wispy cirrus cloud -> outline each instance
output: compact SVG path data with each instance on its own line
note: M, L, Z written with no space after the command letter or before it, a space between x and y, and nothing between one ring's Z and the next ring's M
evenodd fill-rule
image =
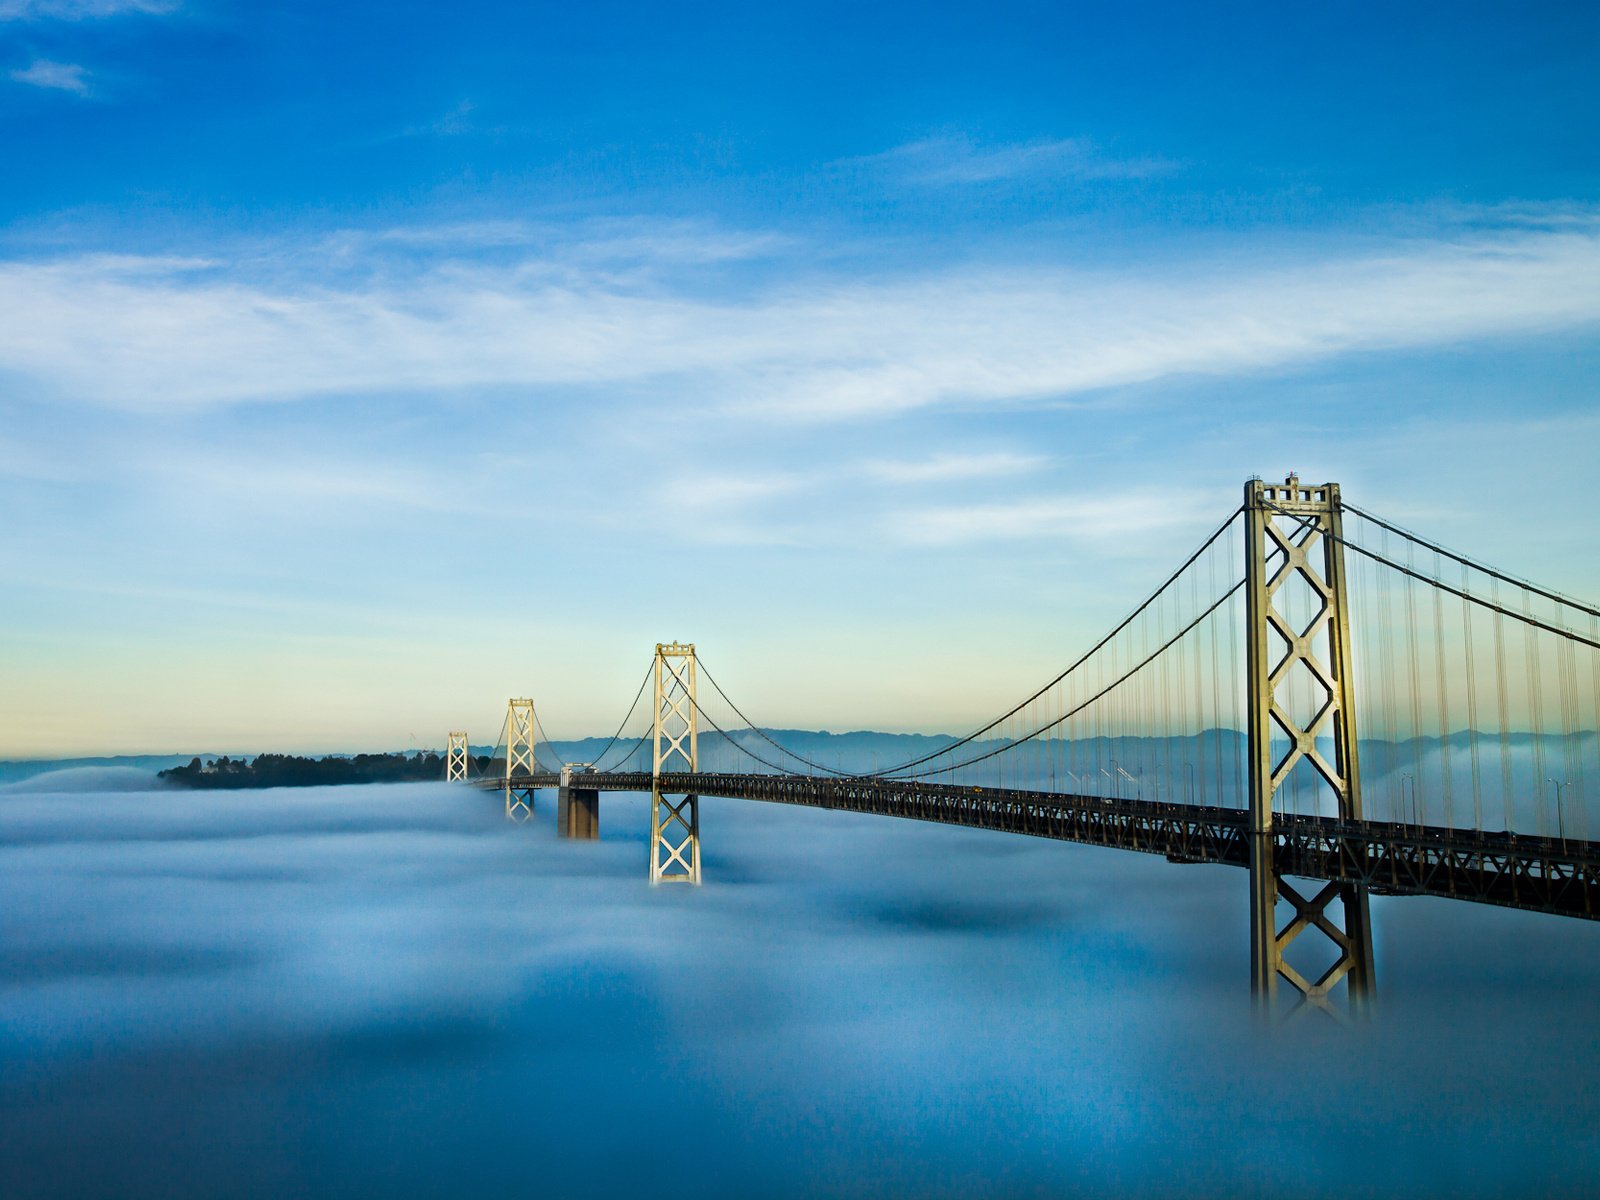
M69 398L141 410L389 391L446 391L504 385L595 388L620 400L647 391L657 402L766 419L820 421L889 416L934 406L1019 406L1184 375L1237 376L1381 350L1436 347L1470 339L1544 334L1600 324L1600 216L1578 223L1408 237L1377 253L1325 252L1239 264L1231 260L1175 261L1120 271L1052 267L947 269L861 277L840 271L807 281L707 297L698 277L618 270L618 260L648 262L650 237L587 264L580 247L487 263L432 253L424 263L394 262L369 247L335 277L300 259L269 274L202 260L95 255L0 263L0 365Z
M10 78L14 81L41 88L66 91L81 96L87 96L90 91L84 66L39 59L27 67L10 71Z
M982 524L988 504L946 499L943 506L929 509L931 525L924 529L913 509L900 507L909 489L926 488L945 498L992 492L1015 479L1038 472L1050 462L1045 456L1002 451L975 453L947 451L912 459L871 459L849 462L804 460L792 466L756 472L727 461L652 482L647 493L673 538L712 544L813 546L859 535L862 524L873 524L891 543L921 545L965 539L952 530L960 512L970 513L975 526ZM644 496L632 496L617 510L636 522ZM842 511L852 515L841 524ZM934 525L946 532L929 533Z
M58 20L73 21L95 19L127 14L141 14L158 15L172 12L180 8L180 0L0 0L0 20Z
M455 137L477 132L478 128L473 116L477 108L476 103L469 99L463 99L432 119L408 126L383 136L379 141L390 141L408 138L425 137Z
M555 277L572 268L638 277L642 272L766 259L794 245L792 238L776 232L721 229L696 220L605 217L558 224L512 219L470 221L423 226L403 225L373 230L341 230L318 240L304 257L346 264L372 264L397 251L428 257L460 267L492 256L516 266L525 280L537 272Z
M175 461L152 453L139 464L159 487L183 502L197 495L207 496L207 508L271 514L276 521L288 517L312 517L323 523L351 513L421 511L484 517L489 510L473 506L443 481L437 480L415 464L369 462L353 457L307 456L299 462L268 458L260 453L229 452L218 452L201 460Z
M1182 527L1191 521L1191 497L1174 496L1170 491L1147 490L1109 498L1099 494L1047 494L1006 501L903 510L885 515L881 526L891 540L905 544L939 546L1007 540L1076 538L1115 542L1161 530Z
M1036 471L1047 462L1044 456L1003 452L975 454L939 454L919 460L875 460L865 463L862 469L869 478L894 485L915 485L1022 475Z
M804 476L791 472L759 474L685 473L670 479L661 486L660 494L663 501L674 508L691 511L744 507L795 493L810 481Z
M1049 178L1101 181L1142 179L1178 171L1180 164L1168 159L1150 156L1125 158L1108 154L1087 138L1041 139L1014 143L982 144L961 133L917 140L879 153L848 160L848 165L886 174L903 182L933 186L990 183L1005 180Z

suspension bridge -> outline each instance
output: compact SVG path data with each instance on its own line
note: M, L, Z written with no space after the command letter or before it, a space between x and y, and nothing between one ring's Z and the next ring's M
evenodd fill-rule
M537 789L557 790L559 831L570 838L598 838L601 793L648 793L652 809L649 874L652 883L701 882L699 797L719 796L909 818L1157 854L1177 863L1223 863L1249 871L1252 991L1271 1007L1283 982L1312 1007L1359 1012L1375 991L1369 895L1428 895L1590 919L1600 916L1600 842L1589 839L1600 767L1600 609L1485 565L1342 500L1338 484L1307 485L1292 475L1281 484L1249 480L1240 506L1114 628L1028 697L964 736L942 738L897 763L864 762L844 738L819 747L750 721L711 675L692 643L659 643L634 700L611 738L556 744L545 733L532 699L513 699L492 753L473 756L463 731L450 734L446 775L500 793L510 820L529 819Z

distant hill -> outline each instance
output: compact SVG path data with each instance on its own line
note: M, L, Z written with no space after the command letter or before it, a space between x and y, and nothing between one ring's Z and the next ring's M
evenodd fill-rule
M130 768L149 771L152 775L162 770L189 762L193 755L165 754L86 757L54 759L0 760L0 785L15 783L48 773L62 770L89 767L107 767ZM214 754L203 757L215 758Z

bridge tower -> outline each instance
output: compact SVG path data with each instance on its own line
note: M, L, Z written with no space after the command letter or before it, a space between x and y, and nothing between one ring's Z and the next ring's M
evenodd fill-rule
M662 789L675 765L678 771L698 772L698 720L695 645L677 643L657 644L654 673L655 716L652 779L652 835L650 877L652 884L667 882L702 883L697 795ZM681 797L675 804L671 796Z
M504 788L507 819L523 823L532 817L535 789L529 784L517 785L517 778L531 776L535 771L535 713L532 699L511 698L508 703L505 731L506 755L506 772Z
M1351 1012L1363 1010L1375 986L1368 900L1365 886L1331 882L1307 897L1274 868L1274 801L1294 770L1307 762L1335 801L1338 819L1362 819L1348 602L1338 484L1305 485L1291 474L1282 485L1253 480L1245 484L1248 743L1252 966L1252 990L1265 1010L1274 1008L1279 978L1286 979L1310 1004L1333 1012L1329 994L1343 978ZM1301 975L1284 957L1292 942L1313 930L1329 944L1334 960L1313 980ZM1281 929L1277 922L1278 900L1288 900L1294 914ZM1274 728L1283 751L1274 762Z
M468 777L469 755L466 731L450 731L448 736L445 779L450 782L465 782Z

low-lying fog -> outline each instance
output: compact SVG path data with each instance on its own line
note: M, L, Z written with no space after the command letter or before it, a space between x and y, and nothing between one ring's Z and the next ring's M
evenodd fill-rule
M495 796L443 784L218 793L130 791L119 777L0 791L0 1174L8 1200L37 1196L644 1196L1455 1195L1589 1194L1600 1165L1600 925L1433 900L1374 898L1380 1006L1371 1024L1341 1029L1314 1012L1265 1032L1249 1019L1245 873L1006 835L726 800L702 800L706 886L650 889L646 881L647 797L602 795L602 842L559 842L547 792L532 826L508 827Z

